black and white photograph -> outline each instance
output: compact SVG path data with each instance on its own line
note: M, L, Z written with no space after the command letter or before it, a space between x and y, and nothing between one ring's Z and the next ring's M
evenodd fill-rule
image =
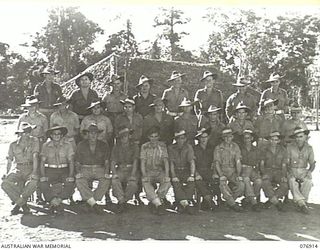
M268 5L220 5L216 3L195 4L171 3L162 4L103 1L58 2L24 1L0 1L1 34L0 39L0 249L51 248L78 248L82 242L107 247L106 240L116 249L118 241L139 243L148 242L192 242L189 248L199 247L194 242L210 242L205 248L219 248L239 241L256 242L255 248L262 247L264 243L294 243L295 249L320 247L320 143L319 121L320 47L320 4L297 3L290 5L275 3Z

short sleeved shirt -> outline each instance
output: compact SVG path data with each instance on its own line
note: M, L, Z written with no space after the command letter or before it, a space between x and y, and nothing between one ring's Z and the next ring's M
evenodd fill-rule
M76 136L76 132L79 128L80 127L79 122L79 118L77 114L69 110L67 110L66 114L62 113L59 111L54 112L50 117L50 127L51 127L55 124L60 125L58 126L63 126L67 127L68 131L67 137L72 137Z
M280 131L283 121L283 119L278 115L273 115L272 117L268 117L264 115L260 115L262 116L258 116L256 121L254 123L255 132L259 138L263 138L268 137L271 132L276 131Z
M257 147L253 145L252 144L250 150L248 150L245 146L241 147L241 163L245 165L252 166L258 166L260 157L259 151Z
M235 168L237 160L241 160L241 152L239 146L235 143L233 142L229 145L227 145L223 142L217 146L214 150L214 161L219 163L221 168Z
M56 165L65 164L69 163L74 155L74 152L72 144L64 140L60 140L59 144L58 145L54 145L53 141L49 141L43 144L41 155L42 156L46 157L46 163Z
M166 145L162 142L159 142L154 146L149 142L146 143L141 146L140 159L145 161L146 163L145 165L147 173L149 171L161 171L164 164L164 158L168 158L168 154Z
M29 163L33 162L33 154L35 153L39 153L40 148L39 147L39 140L35 137L30 136L25 144L20 143L19 140L15 141L10 144L8 153L8 157L11 161L15 160L16 163Z
M26 122L32 125L36 125L37 126L36 128L32 130L31 135L37 137L37 138L44 137L45 137L45 133L48 128L48 121L46 116L41 113L37 111L35 115L36 116L31 117L28 113L23 114L20 116L18 124L21 124L22 122Z
M261 95L260 102L260 107L264 101L268 99L273 99L273 100L277 99L278 100L277 109L286 111L287 108L289 104L289 99L287 93L284 89L280 88L279 87L277 92L272 92L272 89L271 88L265 89Z
M205 149L200 146L200 144L199 144L195 146L194 145L195 162L196 166L196 170L201 174L206 172L211 171L211 167L213 160L213 150L207 147Z
M243 102L243 104L250 108L252 112L255 112L256 111L258 106L258 102L257 98L248 92L247 91L244 95L239 93L240 92L236 92L229 96L229 97L226 102L226 114L228 118L232 117L234 111L237 106L240 102Z
M84 140L79 143L76 149L75 157L75 161L81 163L79 164L88 165L100 165L104 166L106 160L109 160L110 156L110 149L107 143L104 142L100 140L97 140L96 145L95 151L93 153L90 149L90 146L88 140Z
M300 150L296 143L292 143L294 144L288 146L287 149L288 162L288 166L292 168L307 168L309 163L309 165L315 163L313 148L307 142Z
M287 163L287 154L286 150L283 146L279 145L277 145L275 152L274 154L271 150L270 147L266 147L261 153L261 158L264 162L264 165L265 169L272 169L281 170L283 164Z
M43 82L37 85L34 90L34 95L37 96L38 100L42 102L39 103L39 107L42 108L53 108L53 106L62 95L62 91L60 85L59 85L55 83L51 83L51 93L48 92L46 86L47 85Z
M168 147L169 160L174 163L174 167L176 170L187 171L189 170L190 165L191 161L195 159L194 151L191 145L187 143L186 143L181 147L183 148L179 148L178 144L173 144Z
M141 141L143 123L143 119L141 115L137 113L134 113L133 115L132 124L129 119L125 113L118 115L115 120L115 129L116 135L118 132L120 127L126 127L133 130L132 139L132 140L137 141Z
M195 135L197 134L198 126L198 120L196 115L191 114L191 115L188 116L182 115L178 117L174 120L174 127L175 131L178 131L185 130L186 132L189 143L193 143L191 142L194 141Z
M134 143L130 143L126 145L124 145L119 142L118 141L114 147L113 147L111 155L111 161L115 162L118 166L131 165L133 164L134 160L139 159L139 149L138 145Z
M179 106L184 98L188 99L189 97L188 91L180 87L180 89L177 95L176 95L173 87L171 87L169 88L164 90L162 97L162 100L165 100L167 109L171 112L179 112Z

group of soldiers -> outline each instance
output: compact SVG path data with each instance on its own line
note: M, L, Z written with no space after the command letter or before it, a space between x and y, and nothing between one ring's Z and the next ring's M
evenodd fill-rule
M199 209L213 211L223 203L236 212L241 212L247 207L255 211L274 206L280 211L285 211L283 203L287 198L290 189L298 211L308 214L309 210L307 203L309 193L312 186L312 173L315 167L313 149L308 143L309 130L301 119L302 108L295 104L290 106L286 91L279 87L282 77L273 73L267 81L272 86L261 93L260 101L246 90L251 83L245 78L239 78L234 85L238 90L225 100L223 93L214 86L219 79L216 73L205 71L200 81L201 85L193 99L184 87L184 75L174 70L167 82L171 85L159 98L150 92L155 81L142 74L137 85L137 94L131 98L122 92L124 78L114 74L108 84L111 88L101 99L91 85L95 75L86 72L76 79L77 88L67 99L63 95L60 87L55 81L55 76L59 72L49 67L42 71L43 82L35 87L33 96L27 97L25 103L20 105L27 111L20 116L16 133L18 138L10 144L7 160L7 175L3 177L2 188L14 204L11 214L30 213L30 209L27 204L29 197L36 192L39 200L43 199L48 204L50 213L63 213L62 201L66 199L72 199L76 187L89 210L98 214L103 214L102 206L97 203L105 197L108 203L110 191L117 200L117 213L122 213L128 208L127 202L135 197L138 201L143 189L146 195L152 213L162 215L169 206L181 213L194 214ZM166 198L168 191L172 186L174 194L174 203L169 202ZM260 191L264 192L267 202L261 203Z

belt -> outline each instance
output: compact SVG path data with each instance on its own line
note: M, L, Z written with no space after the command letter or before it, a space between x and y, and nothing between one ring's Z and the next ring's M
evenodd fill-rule
M255 168L257 166L252 166L243 164L242 167L247 168Z
M277 114L284 114L284 110L278 110L274 112Z
M117 166L120 168L129 168L133 166L132 164L121 164Z
M258 141L266 141L268 140L262 137L260 137L259 136Z
M88 165L84 164L80 166L83 167L92 168L97 167L103 167L103 165Z
M52 164L45 164L45 167L50 168L67 168L68 166L68 164L58 164L60 165Z
M28 165L33 165L33 162L27 162L23 163L16 163L16 165L25 165L23 166Z

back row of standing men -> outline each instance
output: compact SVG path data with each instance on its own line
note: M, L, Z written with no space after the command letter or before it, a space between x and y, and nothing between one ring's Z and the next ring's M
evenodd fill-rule
M301 107L291 107L291 120L284 120L284 113L288 111L288 98L285 90L279 88L281 76L273 74L267 81L272 86L263 92L259 102L247 90L248 82L242 77L234 85L238 90L227 99L226 104L220 90L214 87L217 75L209 71L205 71L201 80L206 86L195 93L194 101L190 101L188 92L182 87L184 75L174 71L168 81L173 85L164 91L161 99L150 93L154 81L142 75L137 86L138 94L131 99L122 92L123 77L113 76L109 83L112 88L100 101L97 94L90 86L94 76L90 73L85 73L76 79L76 83L79 87L68 99L64 99L59 85L53 82L54 76L57 72L51 69L46 69L41 73L45 80L34 89L35 97L29 98L23 106L29 111L20 117L19 126L25 122L37 126L29 132L43 144L49 136L53 142L55 132L60 131L76 153L76 161L83 168L102 164L83 164L85 152L78 144L81 139L94 140L92 134L105 143L105 147L114 148L114 141L121 141L122 134L128 134L134 145L142 146L140 156L143 185L149 199L158 208L164 204L146 183L161 182L167 183L166 187L158 190L162 200L171 178L177 202L184 208L190 208L194 186L189 185L196 180L197 187L204 198L204 206L212 207L212 193L207 190L211 182L206 179L206 184L202 183L209 172L209 180L214 176L219 179L221 192L230 207L237 211L241 210L234 200L245 193L255 210L261 187L261 176L265 184L264 190L271 203L282 209L278 199L288 192L287 170L282 168L292 160L288 158L283 146L278 145L284 135L283 142L290 146L296 136L302 134L306 136L308 132L304 123L299 118ZM103 192L95 199L80 180L84 175L84 170L78 172L77 186L82 196L93 208ZM154 175L145 175L145 164L151 166L152 171L159 171L158 166L168 154L166 148L169 144L170 162L164 162L165 170L164 176ZM314 168L313 154L305 139L307 150L304 161L298 167L312 172ZM120 203L126 200L120 185L115 184L113 188ZM43 162L39 164L48 169L63 165L53 159L53 163ZM304 201L308 198L300 195L297 200L302 211L308 211ZM113 175L119 177L115 168L118 162L114 159L111 168ZM276 174L261 171L261 162L267 169L274 170ZM55 206L60 204L55 197L48 200ZM279 184L276 193L272 187L273 181ZM259 150L250 147L255 139ZM46 154L47 143L40 154ZM136 178L129 174L127 182ZM159 153L154 150L154 145L158 145ZM231 191L227 183L234 183ZM42 159L43 161L48 160L50 153ZM164 142L164 144L155 144L155 140ZM128 167L132 167L132 162L127 162ZM120 152L118 148L118 158L122 157ZM128 185L128 190L136 190ZM195 146L195 137L199 143ZM169 176L169 164L172 172ZM173 139L177 142L172 146ZM43 172L41 177L47 177ZM201 168L204 172L200 176ZM295 182L291 186L296 188ZM117 153L111 152L114 157ZM224 127L227 120L228 126ZM225 114L221 112L225 108ZM49 118L50 130L47 118ZM181 183L189 184L185 186Z

